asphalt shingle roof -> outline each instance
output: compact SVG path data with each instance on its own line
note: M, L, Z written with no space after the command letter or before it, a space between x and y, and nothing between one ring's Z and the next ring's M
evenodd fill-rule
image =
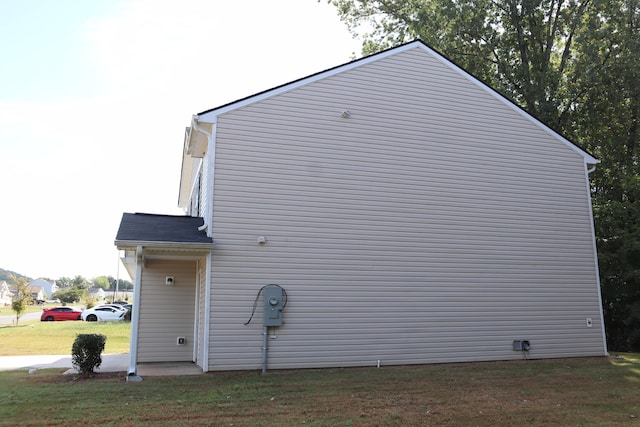
M204 224L203 218L199 217L162 215L141 213L124 213L116 237L116 241L151 242L196 243L213 244L212 238L208 237L205 231L199 231L198 228Z

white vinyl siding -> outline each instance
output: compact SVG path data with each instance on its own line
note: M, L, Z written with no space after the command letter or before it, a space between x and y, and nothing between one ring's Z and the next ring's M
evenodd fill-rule
M141 322L139 327L138 342L138 363L151 362L164 362L193 361L194 327L194 307L196 288L196 261L176 261L153 259L148 259L145 263L141 280L140 299L139 305ZM174 285L168 287L165 283L166 275L175 277ZM186 345L177 345L177 337L186 337Z
M262 333L260 309L251 325L244 326L259 288L268 283L280 284L289 294L284 326L271 331L268 368L322 367L420 363L521 358L522 354L511 350L512 339L531 340L530 358L599 355L604 353L589 203L583 157L514 110L417 48L332 76L224 114L217 120L215 193L213 221L212 303L209 368L213 370L260 368ZM267 237L264 246L257 243L258 235ZM350 118L340 117L343 110L350 110ZM593 320L593 328L586 327L586 318Z

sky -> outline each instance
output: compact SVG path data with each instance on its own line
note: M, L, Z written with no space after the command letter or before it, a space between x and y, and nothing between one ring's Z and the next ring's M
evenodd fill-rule
M114 242L123 211L183 215L177 204L184 131L192 115L344 63L360 56L361 42L352 38L332 6L317 0L0 0L0 235L0 267L34 278L118 276L126 279Z

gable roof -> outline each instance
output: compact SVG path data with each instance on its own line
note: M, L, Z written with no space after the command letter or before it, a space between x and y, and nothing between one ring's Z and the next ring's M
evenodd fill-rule
M28 291L32 293L39 293L44 291L42 290L44 290L42 286L34 286L28 285L27 288Z
M192 133L201 132L198 128L199 122L206 123L216 123L217 116L242 107L277 95L337 74L411 49L420 48L430 54L452 70L481 88L510 108L516 111L527 120L533 123L554 138L582 156L586 164L594 165L600 162L585 150L563 136L527 112L521 107L510 100L503 95L420 40L416 40L411 42L376 53L293 81L223 105L218 107L201 112L194 116L187 138L192 139Z
M55 285L55 281L49 281L45 279L41 278L39 278L29 282L29 286L40 286L44 288L50 288Z
M203 231L198 229L204 225L204 221L202 217L181 216L163 215L140 213L124 213L116 237L116 245L126 243L130 245L160 244L175 245L183 244L197 246L212 246L213 240Z

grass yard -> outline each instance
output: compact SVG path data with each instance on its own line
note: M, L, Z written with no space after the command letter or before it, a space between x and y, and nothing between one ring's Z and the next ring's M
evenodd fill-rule
M62 374L66 369L39 370L32 374L25 371L0 372L0 426L56 426L71 425L114 426L172 426L176 425L215 426L468 426L512 426L524 424L535 426L611 426L640 425L640 355L623 354L616 357L445 364L373 368L325 369L270 371L265 376L255 372L229 372L180 377L145 377L142 382L125 382L125 373L98 373L88 378ZM0 325L0 355L70 354L76 335L82 333L101 333L107 336L105 353L127 353L129 345L130 322L42 322L38 320L12 325Z
M190 377L147 377L141 382L124 382L124 374L97 374L92 378L84 379L61 375L61 370L43 370L30 375L24 371L0 372L0 426L52 426L75 425L126 426L172 426L177 425L210 426L467 426L615 426L638 425L640 421L640 358L636 355L623 355L617 358L596 358L467 363L394 367L273 371L264 376L254 372L211 373Z
M43 307L49 307L47 308L59 306L61 304L45 304L43 305L27 305L23 314L32 313L36 312L41 314ZM15 318L15 313L12 309L10 305L6 306L0 304L0 316L11 316Z
M71 348L77 335L87 333L100 333L107 336L106 344L104 353L124 353L129 352L130 322L90 322L78 321L44 322L37 320L20 322L18 326L10 325L0 325L0 356L31 355L71 355Z

